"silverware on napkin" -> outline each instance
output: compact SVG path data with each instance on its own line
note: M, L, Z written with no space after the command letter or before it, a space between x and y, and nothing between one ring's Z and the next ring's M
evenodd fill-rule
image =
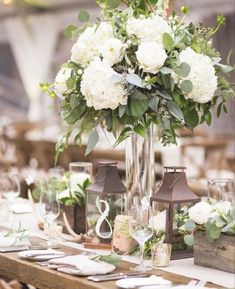
M131 277L149 277L149 274L148 274L137 272L133 273L120 273L100 275L95 275L87 277L88 280L91 281L98 282L111 281L118 280Z
M61 252L61 253L46 252L42 253L33 253L27 254L24 256L29 257L35 258L34 257L53 256L53 257L56 256L66 256L66 254Z
M0 248L0 253L4 253L17 252L29 250L44 250L49 249L48 247L44 246L37 245L34 245L30 246L26 246L12 247L8 247ZM49 248L53 249L58 249L61 247L55 246Z

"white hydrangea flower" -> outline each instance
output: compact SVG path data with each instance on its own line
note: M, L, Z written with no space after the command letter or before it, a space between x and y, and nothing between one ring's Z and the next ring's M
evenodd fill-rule
M111 38L114 38L113 28L111 24L107 22L101 22L95 32L94 36L94 40L95 44L99 50L101 48L105 41Z
M225 216L228 215L228 214L232 207L232 205L230 201L224 201L216 203L213 207L219 214L224 214Z
M189 214L189 218L193 220L196 223L201 225L207 222L207 221L210 216L211 210L212 212L212 206L208 203L203 201L196 204L188 210Z
M212 63L211 59L207 56L202 54L198 54L189 47L180 53L179 57L181 62L186 62L191 68L189 75L185 78L182 79L184 80L186 79L191 81L193 85L192 91L186 95L186 98L191 99L196 102L201 103L205 103L211 101L217 88L217 77L215 74L215 70Z
M55 91L57 92L58 96L61 96L68 91L67 84L66 86L66 81L71 77L72 69L70 68L61 68L61 70L57 73L54 84Z
M96 25L92 27L88 27L79 37L77 41L73 46L71 51L72 55L71 56L71 60L85 67L89 64L89 62L93 60L99 53L95 45L94 38Z
M121 104L125 105L127 102L127 97L125 88L124 83L120 81L115 83L111 78L115 75L119 77L119 74L114 71L109 65L109 64L103 61L99 57L93 61L90 64L84 71L83 78L81 82L81 91L85 98L87 102L87 107L93 107L97 110L103 109L107 109L109 108L113 110Z
M162 17L156 14L152 16L152 17L140 19L132 18L128 19L126 28L128 36L133 36L133 35L140 39L142 42L151 41L157 41L161 44L163 39L163 34L166 32L171 34L171 29L166 20Z
M165 50L162 45L156 42L152 41L153 42L144 42L140 44L136 53L137 59L141 68L146 72L152 73L156 74L163 65L167 57Z
M111 66L119 62L123 59L123 48L124 50L123 44L119 39L115 38L112 38L105 41L100 50L102 56Z

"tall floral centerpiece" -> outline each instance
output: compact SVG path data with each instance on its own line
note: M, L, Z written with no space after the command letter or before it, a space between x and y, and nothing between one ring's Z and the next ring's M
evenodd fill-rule
M53 97L60 97L61 117L67 125L67 130L61 140L56 147L57 153L63 152L70 137L74 137L74 142L81 145L84 134L89 134L86 153L89 154L95 147L99 139L100 130L105 129L115 135L116 141L115 145L130 137L127 147L127 186L131 202L137 192L147 193L148 197L152 194L154 185L154 162L152 132L153 125L157 125L160 140L164 145L176 143L177 129L185 127L191 129L204 122L211 125L211 110L216 106L218 117L222 111L226 111L225 102L229 96L234 96L234 92L224 75L234 70L231 66L222 64L219 52L212 47L212 37L225 20L223 16L217 16L217 28L206 28L183 22L189 12L188 7L181 7L182 17L177 16L174 12L168 19L165 11L168 7L168 1L158 0L96 0L97 4L101 7L101 15L94 24L89 24L89 14L85 11L80 11L79 20L85 23L81 26L69 25L65 30L65 35L71 37L75 42L71 50L71 56L67 63L63 64L52 85L48 84L41 84L42 89L47 92Z

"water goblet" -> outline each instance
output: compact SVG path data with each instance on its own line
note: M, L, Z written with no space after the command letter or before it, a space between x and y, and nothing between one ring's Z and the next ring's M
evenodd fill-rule
M146 241L150 239L153 235L153 228L149 225L149 220L151 216L151 208L149 207L143 206L139 205L141 206L136 206L129 211L129 215L131 216L129 220L129 230L130 236L138 242L140 249L141 255L140 264L134 268L130 268L131 270L144 272L148 270L151 270L151 268L147 268L144 264L144 246Z
M52 246L52 241L51 237L50 230L52 227L53 223L59 215L60 213L60 203L58 197L58 191L57 191L49 186L44 184L42 192L40 194L39 208L39 212L44 221L44 225L46 226L48 235L48 240L46 244L48 248Z

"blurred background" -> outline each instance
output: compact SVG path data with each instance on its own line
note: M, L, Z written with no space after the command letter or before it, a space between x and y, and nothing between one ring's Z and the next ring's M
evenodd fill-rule
M77 16L80 9L84 9L88 11L93 22L99 14L99 9L93 0L0 0L0 171L13 169L18 171L22 180L31 175L38 179L54 165L55 144L61 134L61 126L57 103L41 92L38 83L43 82L49 82L53 80L62 63L66 62L70 57L70 52L73 42L63 35L64 28L69 24L79 24ZM193 188L204 195L206 188L206 178L223 177L234 178L235 165L234 161L235 149L235 132L234 128L235 120L235 103L230 101L228 105L228 114L223 113L219 120L215 110L211 127L202 126L196 129L193 134L188 131L179 131L178 146L163 147L156 141L155 149L156 153L156 172L158 180L160 179L165 165L184 165L188 168L187 173ZM208 26L215 26L215 19L217 14L223 14L226 18L226 25L215 35L214 46L221 52L224 62L230 50L235 51L235 0L175 0L170 3L176 11L183 5L190 5L190 13L187 20L202 23ZM114 151L105 136L97 148L88 156L84 158L84 148L79 148L71 143L66 151L60 155L58 164L67 169L70 161L92 161L95 167L99 160L113 160L118 161L119 170L124 179L125 171L125 161L124 143ZM235 82L235 74L232 74L230 81ZM233 53L231 63L235 62L235 57ZM51 108L52 104L56 108Z

